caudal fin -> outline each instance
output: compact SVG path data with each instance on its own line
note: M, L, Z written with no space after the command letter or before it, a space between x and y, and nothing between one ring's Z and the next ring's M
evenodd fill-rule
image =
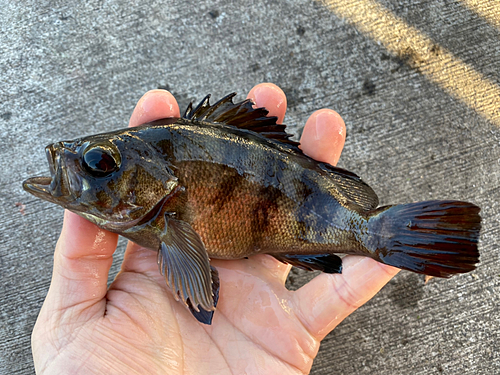
M475 269L475 264L479 262L478 241L481 225L480 208L471 203L458 201L427 201L387 207L382 207L372 212L369 222L369 239L367 244L374 253L377 260L389 265L419 273L439 277L448 277L457 273L465 273Z

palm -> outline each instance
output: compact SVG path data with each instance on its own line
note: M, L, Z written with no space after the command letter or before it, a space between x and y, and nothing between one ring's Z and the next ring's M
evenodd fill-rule
M54 270L50 289L33 331L32 343L35 366L38 373L136 373L201 374L248 373L307 373L317 352L320 340L354 310L373 296L398 270L366 258L349 256L343 259L343 275L320 275L294 293L283 286L290 267L266 255L235 261L211 261L219 272L221 282L220 297L212 325L201 325L181 302L175 301L156 265L156 253L129 243L121 271L108 289L107 280L118 235L104 231L72 213L66 211L63 229L54 256ZM311 157L335 164L342 148L345 131L342 120L333 111L323 110L311 115L304 129L301 146ZM154 91L145 95L136 107L129 124L133 126L159 118L179 116L179 110L174 98L165 91ZM249 94L261 106L265 106L282 121L286 108L286 99L282 91L274 85L263 84L255 87Z
M76 320L72 311L52 311L39 317L50 317L49 321L38 320L33 336L34 343L48 336L53 338L50 346L38 347L49 361L41 367L50 373L52 368L64 368L71 363L72 368L79 368L82 373L108 373L112 368L114 373L192 373L201 374L261 373L264 368L269 373L307 373L317 352L321 338L368 297L349 293L343 295L342 289L349 290L341 279L326 301L300 301L310 290L289 291L283 286L288 267L267 256L259 256L239 261L212 261L219 271L222 285L219 305L212 326L199 324L184 305L176 301L156 268L156 253L145 249L133 251L133 256L141 260L127 258L122 271L110 287L105 299L94 305L87 306L82 314L80 306L75 306ZM331 310L333 306L342 306L341 316L331 313L338 320L316 321L323 329L319 329L305 316L304 305L311 310ZM364 290L370 294L376 292L380 286L371 285ZM126 271L128 263L135 262L136 269L132 272ZM61 318L55 327L50 321L56 316ZM74 319L66 324L64 320L69 317ZM35 360L38 353L34 346ZM325 279L314 281L324 283ZM48 332L47 327L55 328ZM353 268L352 272L361 272Z
M46 332L44 328L52 326L48 322L38 321L33 339L47 335L60 338L52 342L51 349L58 355L50 365L57 367L72 359L79 359L82 373L93 371L102 372L110 368L122 373L131 373L131 369L139 373L235 373L266 368L270 373L303 373L309 370L320 340L313 338L293 311L293 293L284 288L282 278L271 273L273 269L283 276L288 267L270 258L259 257L237 261L214 261L223 283L219 304L212 327L199 324L182 304L174 300L156 266L154 252L144 249L141 255L143 267L132 272L121 272L112 284L105 299L96 305L89 306L84 314L63 329L58 324L56 332ZM46 346L40 349L46 354L50 349ZM68 335L74 334L74 339L68 343ZM64 316L73 315L67 311Z

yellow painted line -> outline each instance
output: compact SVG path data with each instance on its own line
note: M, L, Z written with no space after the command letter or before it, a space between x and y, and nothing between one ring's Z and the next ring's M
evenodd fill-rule
M499 29L500 29L500 0L460 0L465 6L476 13L483 18L492 25Z
M500 127L500 87L475 70L470 66L436 43L413 27L409 25L373 0L319 0L330 10L340 17L354 24L356 28L376 41L380 42L385 48L402 59L412 67L445 90L451 95L465 103L481 115Z

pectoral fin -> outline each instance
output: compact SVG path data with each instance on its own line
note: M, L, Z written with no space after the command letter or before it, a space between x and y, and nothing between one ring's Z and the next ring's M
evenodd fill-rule
M218 277L216 277L216 285L213 285L213 273L211 269L207 252L201 239L189 223L182 221L165 217L166 226L158 254L158 264L161 272L165 277L166 282L172 289L176 298L179 298L195 312L199 314L202 309L206 312L211 312L215 310L217 300L218 292L213 293L213 286L218 286ZM205 323L206 317L199 317L204 320L201 320L195 315L201 322ZM216 270L214 275L218 276Z
M189 299L188 302L188 306L191 312L196 319L202 323L210 325L213 319L214 311L208 311L204 310L201 306L198 306L199 311L195 310ZM215 268L211 266L212 276L212 290L214 302L214 307L216 307L218 302L219 294L219 289L220 285L219 281L218 272Z

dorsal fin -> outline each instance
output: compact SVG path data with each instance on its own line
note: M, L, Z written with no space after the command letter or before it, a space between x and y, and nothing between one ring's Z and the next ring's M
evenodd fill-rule
M378 207L379 202L378 197L371 187L362 181L360 177L353 173L344 169L336 167L326 163L320 163L319 168L329 173L333 181L335 181L337 190L344 198L348 202L352 202L359 206L366 211L372 210Z
M213 105L208 102L211 95L207 95L194 110L191 102L182 117L188 120L232 125L237 128L254 131L267 138L291 145L299 155L304 155L302 150L298 147L299 143L289 139L291 135L285 132L286 125L276 124L277 117L268 115L269 111L264 108L254 108L253 103L250 99L234 104L232 100L237 93L233 93L226 96ZM366 211L372 210L378 206L378 198L375 192L355 174L346 170L335 167L329 164L316 162L318 167L325 172L329 173L334 182L344 204L355 204Z
M194 110L191 102L182 117L189 120L223 124L235 126L240 129L246 129L256 132L269 139L273 139L297 147L299 143L289 139L292 135L285 132L286 125L276 123L278 117L272 116L267 116L269 111L264 108L254 108L252 100L248 99L235 104L232 99L237 93L231 93L220 100L213 105L209 104L210 95L207 95Z

